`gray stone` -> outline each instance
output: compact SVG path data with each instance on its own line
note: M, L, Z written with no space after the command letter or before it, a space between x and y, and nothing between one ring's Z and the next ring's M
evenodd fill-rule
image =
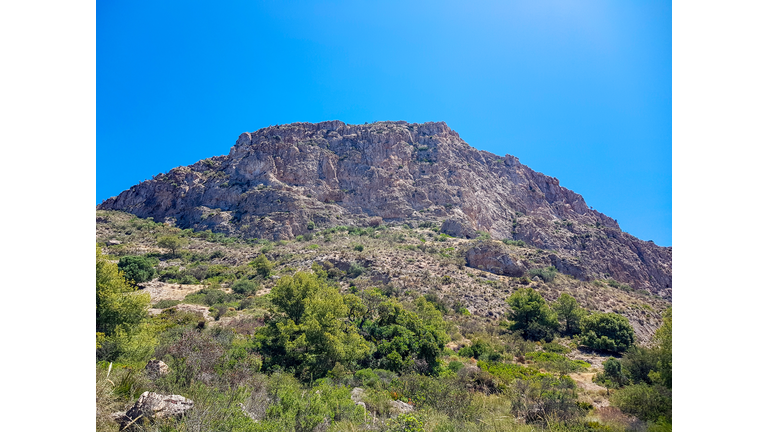
M125 414L117 413L113 414L113 418L120 424L120 429L122 430L139 423L147 421L151 423L157 420L173 418L179 419L186 413L194 407L194 402L191 400L179 395L163 395L147 391L142 394L137 401Z
M150 360L145 367L145 372L150 379L154 380L160 377L167 375L170 371L169 367L163 361L159 360Z

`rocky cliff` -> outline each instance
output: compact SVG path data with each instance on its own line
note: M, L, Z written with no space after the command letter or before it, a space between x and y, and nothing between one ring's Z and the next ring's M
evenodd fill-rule
M277 240L336 225L377 223L380 216L385 223L431 221L442 223L442 231L455 236L474 237L484 232L496 239L520 240L541 249L558 271L586 281L593 278L611 279L670 298L672 282L671 249L638 239L621 231L615 220L589 208L580 195L560 186L557 179L535 172L510 155L502 157L472 148L444 123L380 122L368 125L348 125L338 120L314 124L304 123L275 126L240 135L228 155L206 159L189 166L176 168L135 186L97 206L105 210L120 210L189 228Z

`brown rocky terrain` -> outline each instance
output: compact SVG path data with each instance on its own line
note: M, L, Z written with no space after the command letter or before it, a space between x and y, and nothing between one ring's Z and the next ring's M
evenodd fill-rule
M407 223L415 226L428 220L442 225L442 232L461 238L488 237L499 240L519 240L545 253L537 258L562 273L584 281L608 278L671 300L671 247L660 247L622 232L615 220L588 207L581 195L560 186L557 179L535 172L510 155L502 157L472 148L444 123L411 124L404 122L381 122L368 125L348 125L336 120L314 124L303 123L275 126L240 135L228 155L206 159L189 166L176 168L135 186L97 206L102 210L119 210L185 228L212 231L249 238L284 240L332 226ZM489 272L514 276L525 270L524 256L509 249L503 257L490 250L466 251L481 262L493 262Z

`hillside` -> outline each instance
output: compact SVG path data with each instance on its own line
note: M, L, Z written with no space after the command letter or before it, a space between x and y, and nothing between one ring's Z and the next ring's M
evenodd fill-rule
M229 154L173 169L103 202L96 210L96 424L99 431L292 431L296 432L393 431L586 431L644 432L671 431L672 412L671 319L671 251L622 232L614 220L588 207L580 195L561 187L556 179L533 171L511 156L500 157L471 148L443 123L410 124L400 121L351 126L336 121L276 126L241 135Z
M539 251L535 265L552 265L561 273L583 281L610 280L672 300L671 247L660 247L622 232L615 220L588 207L581 195L560 186L557 179L533 171L510 155L502 157L472 148L444 123L411 124L404 122L380 122L368 125L348 125L336 120L315 124L303 123L275 126L240 135L228 155L205 159L190 166L176 168L133 187L97 206L102 210L117 210L199 231L207 230L248 239L286 240L334 226L367 226L372 223L420 225L425 222L437 224L442 232L454 237L473 238L487 234L491 239L520 241ZM525 271L532 256L510 250L511 260L522 263Z

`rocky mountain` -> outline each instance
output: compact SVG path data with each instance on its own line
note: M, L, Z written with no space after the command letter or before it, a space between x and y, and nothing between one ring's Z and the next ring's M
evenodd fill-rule
M275 126L240 135L228 155L206 159L189 166L175 168L129 189L97 206L103 210L119 210L192 229L207 230L250 238L287 239L319 229L341 225L440 222L441 231L455 237L473 238L477 236L522 241L537 248L558 271L582 280L609 279L671 299L672 275L672 247L660 247L622 232L615 220L590 208L580 195L559 185L558 179L533 171L510 154L502 157L472 148L444 123L381 122L364 125L348 125L338 120L314 124L302 123ZM472 260L476 255L500 263L495 267L522 269L525 264L514 256L500 258L485 250L472 252Z

